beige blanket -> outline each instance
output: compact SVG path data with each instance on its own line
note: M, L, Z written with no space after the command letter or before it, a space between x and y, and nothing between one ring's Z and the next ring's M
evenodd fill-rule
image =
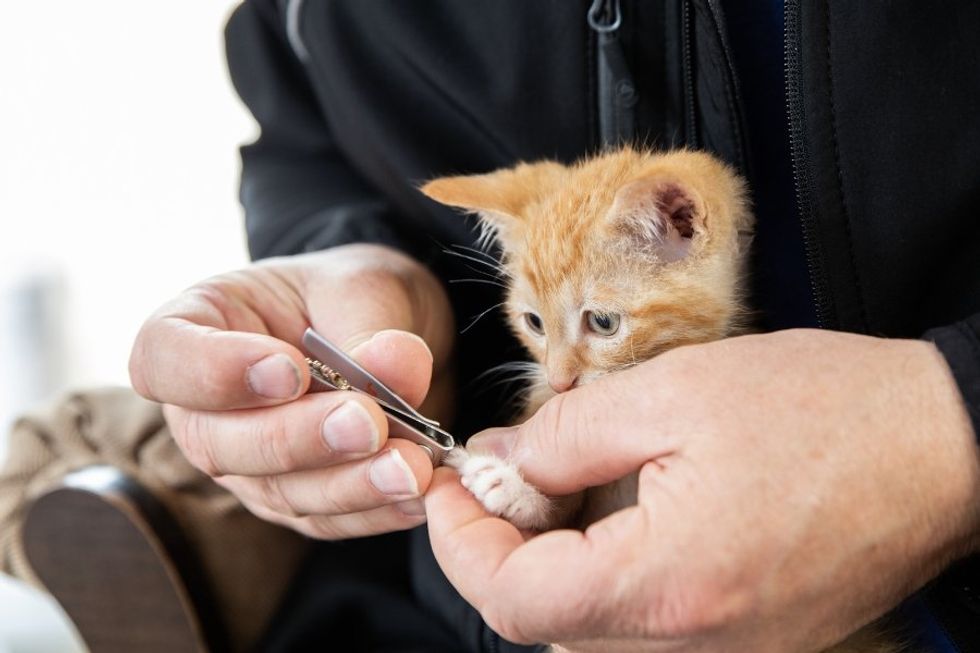
M257 519L245 510L235 498L188 464L170 436L159 406L136 395L132 390L119 388L76 392L22 417L12 428L7 458L0 472L0 570L38 585L27 563L20 536L24 512L30 501L57 486L65 474L93 464L113 465L141 482L168 508L201 560L236 650L244 650L254 644L274 610L310 542L301 536Z

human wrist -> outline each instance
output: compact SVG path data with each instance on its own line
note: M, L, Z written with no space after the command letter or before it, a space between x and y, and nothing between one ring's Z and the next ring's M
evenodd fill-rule
M933 343L944 358L962 397L963 402L971 420L975 437L980 441L980 315L976 315L963 321L929 330L923 335L924 339Z
M969 410L956 377L943 351L930 341L903 341L915 357L909 361L909 374L919 378L923 394L919 397L926 440L924 454L942 459L936 466L934 492L942 494L935 508L949 510L951 531L943 547L943 554L949 561L980 550L980 448Z

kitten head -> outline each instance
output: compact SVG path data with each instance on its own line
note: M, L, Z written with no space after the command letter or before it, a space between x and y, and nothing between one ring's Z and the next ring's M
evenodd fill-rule
M554 162L524 163L488 174L439 178L426 184L421 191L437 201L477 213L486 240L494 239L502 249L504 269L510 279L505 305L512 328L539 364L552 390L561 392L649 358L672 347L720 339L736 330L742 311L740 283L746 246L744 236L752 227L743 182L725 164L704 153L689 151L650 153L627 148L565 166Z

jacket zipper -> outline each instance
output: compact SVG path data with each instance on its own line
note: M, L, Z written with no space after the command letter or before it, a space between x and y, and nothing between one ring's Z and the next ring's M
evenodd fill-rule
M501 637L495 633L491 631L491 636L488 643L488 653L500 653ZM489 627L485 626L484 627L489 630Z
M682 24L682 69L684 87L685 121L685 144L691 148L699 148L699 142L696 119L696 107L693 64L693 22L691 16L691 0L681 0Z
M636 90L618 34L623 22L621 6L621 0L593 0L587 14L587 21L590 28L596 35L596 87L600 145L605 148L631 142L635 134L635 119L633 110L638 99Z
M293 52L299 60L305 64L309 63L310 56L302 36L300 27L302 23L303 0L286 0L284 13L285 19L287 40Z
M803 238L812 293L815 304L818 325L823 328L834 328L829 288L822 269L818 238L810 201L811 188L808 176L809 164L803 124L804 116L802 93L802 67L800 41L801 0L786 0L784 7L784 49L788 122L789 127L794 185L798 209L803 229Z

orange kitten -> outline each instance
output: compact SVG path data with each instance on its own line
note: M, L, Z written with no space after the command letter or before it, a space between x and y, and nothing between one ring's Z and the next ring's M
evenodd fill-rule
M753 219L749 210L744 183L729 167L706 153L685 150L659 153L626 148L583 160L570 167L546 160L480 175L439 178L426 184L421 191L439 202L478 214L485 242L496 240L502 250L502 272L508 281L505 304L510 326L539 366L538 378L527 391L524 419L531 415L551 396L636 364L676 346L714 341L740 332L747 312L742 287ZM542 530L570 524L582 527L636 501L636 475L559 501L550 500L524 481L515 467L493 456L471 455L461 449L446 461L460 471L461 482L492 512L523 528ZM898 650L867 629L831 650L835 653L887 653Z
M565 166L547 160L481 175L440 178L425 185L421 191L437 201L478 213L485 240L497 240L503 254L502 269L509 281L505 304L511 328L541 368L526 397L525 418L553 395L650 358L672 347L721 339L737 330L745 312L740 285L752 221L742 181L725 165L707 154L690 151L656 154L627 148ZM492 511L525 528L546 529L558 526L579 503L572 499L557 506L521 480L517 470L487 456L469 457L462 452L448 462L461 471L462 482ZM612 487L587 493L584 509L586 523L635 501L635 479L628 479Z

